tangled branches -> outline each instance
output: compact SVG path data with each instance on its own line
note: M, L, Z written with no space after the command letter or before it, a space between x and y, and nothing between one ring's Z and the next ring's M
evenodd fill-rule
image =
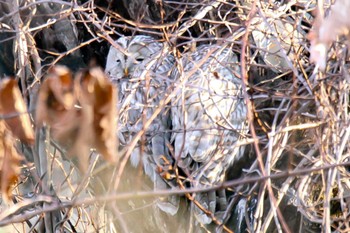
M2 196L9 199L1 205L0 225L28 231L53 230L72 231L140 231L144 230L169 232L180 231L220 230L239 232L302 232L306 231L349 232L349 134L349 69L348 46L349 22L343 15L350 9L346 0L337 0L333 6L323 1L269 1L255 0L213 1L208 0L150 1L133 0L129 1L47 1L24 0L20 1L1 1L0 6L0 91L5 88L5 76L11 76L20 87L10 93L21 92L21 109L8 107L5 102L12 95L0 92L0 172ZM238 63L244 99L248 107L250 128L245 143L247 148L244 156L229 169L225 183L206 188L189 188L184 181L183 186L170 190L152 190L154 184L144 175L142 170L129 167L126 155L134 150L133 145L119 151L118 161L112 165L105 162L93 151L89 157L83 157L90 162L82 171L78 162L82 157L67 158L67 147L54 139L55 132L40 127L33 120L41 84L58 64L67 66L74 72L87 67L105 66L108 49L112 46L125 53L116 41L120 36L151 35L167 45L177 68L181 68L180 59L188 51L194 51L203 44L214 44L229 48L240 56ZM195 223L187 206L195 200L193 193L224 189L229 201L222 217L208 226ZM155 203L159 196L164 199L170 194L181 196L180 210L175 216L167 215L157 209ZM35 144L31 144L34 136L33 132L29 144L12 129L8 119L18 119L27 112L24 130L35 130ZM160 172L168 179L184 176L181 172L171 169ZM83 104L77 100L75 114L80 116ZM134 144L145 139L141 131ZM7 148L11 148L13 160L8 159ZM96 149L96 142L87 141L90 147ZM6 176L4 167L13 168ZM181 82L175 82L172 87L181 86ZM162 107L170 102L171 95Z

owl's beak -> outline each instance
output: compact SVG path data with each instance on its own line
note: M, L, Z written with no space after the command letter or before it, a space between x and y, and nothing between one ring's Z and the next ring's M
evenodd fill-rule
M128 68L125 68L124 71L124 76L128 76L129 74Z

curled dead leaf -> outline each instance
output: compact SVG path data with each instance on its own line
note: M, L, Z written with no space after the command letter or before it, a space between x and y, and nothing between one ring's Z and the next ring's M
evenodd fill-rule
M67 147L74 143L73 141L77 134L80 122L80 109L76 107L76 99L74 95L74 82L72 73L66 68L62 66L56 66L50 70L50 72L42 84L39 92L36 111L36 123L39 127L47 123L50 127L53 138Z
M321 70L325 70L326 66L327 52L329 46L337 37L341 35L346 35L349 39L350 24L350 20L347 16L350 9L350 1L346 0L337 0L331 8L329 15L325 19L321 16L319 11L313 26L313 30L309 33L308 38L311 44L310 51L310 61L317 64Z
M37 105L36 120L37 125L40 126L45 123L50 126L52 137L68 150L68 156L78 158L79 165L82 170L86 170L90 153L90 149L95 148L107 160L111 162L116 162L117 158L116 154L117 150L116 125L116 96L115 89L100 68L93 68L79 73L73 82L73 76L68 69L63 67L55 67L51 71L41 87L39 93Z
M87 118L86 122L93 122L88 126L83 128L81 132L84 136L88 132L94 135L91 145L108 161L112 162L116 162L117 157L116 153L117 149L116 124L116 91L112 84L100 68L92 68L79 74L76 80L78 82L77 86L79 91L77 95L82 107L84 114L85 112L84 118Z
M20 167L19 165L21 160L21 156L20 156L15 148L15 139L10 132L4 122L5 121L0 121L0 190L3 197L5 201L8 201L11 196L11 186L17 181L20 171Z
M5 122L7 126L14 136L19 139L23 142L31 145L34 141L34 133L28 111L26 105L24 101L16 80L7 78L0 81L0 114Z

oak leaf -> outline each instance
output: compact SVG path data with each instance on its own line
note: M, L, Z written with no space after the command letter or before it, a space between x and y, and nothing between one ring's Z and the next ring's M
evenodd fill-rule
M49 125L52 136L52 138L66 147L71 147L79 129L80 121L80 109L75 106L77 101L74 95L74 82L72 73L66 68L62 66L57 66L52 68L40 87L37 104L36 113L36 122L39 127L45 124Z
M116 123L117 116L116 109L116 91L112 84L100 68L92 68L84 72L80 73L76 79L78 84L76 85L78 90L77 95L82 108L84 121L87 127L83 127L80 132L81 138L85 135L94 135L90 139L94 140L90 142L92 147L94 147L107 161L116 162L117 156L116 154L117 150Z
M6 78L0 81L0 114L8 128L14 136L23 142L31 145L34 141L34 132L27 108L16 80L8 78Z
M50 126L52 138L64 146L68 153L68 157L76 157L80 168L86 171L88 163L88 158L91 149L96 149L107 160L111 162L116 162L117 158L116 117L116 90L100 68L93 68L80 72L73 81L73 76L67 68L57 66L53 68L40 88L37 105L36 120L38 126L46 124Z
M349 36L350 28L350 18L348 18L348 13L350 9L350 1L346 0L337 0L331 8L329 13L326 18L322 18L319 11L317 17L314 21L313 28L311 32L309 33L308 38L310 41L310 61L316 63L319 67L320 70L325 70L326 67L327 53L329 45L334 41L335 41L338 36L343 35L347 36L349 41L350 35Z
M0 121L0 191L5 201L9 202L9 197L11 197L11 186L17 181L20 170L20 165L21 157L18 153L15 147L16 140L15 139L6 125L4 121Z

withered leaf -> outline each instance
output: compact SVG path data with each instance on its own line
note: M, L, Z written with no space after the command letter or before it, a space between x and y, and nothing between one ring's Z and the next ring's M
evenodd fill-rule
M347 16L350 9L350 1L346 0L337 0L331 8L330 12L326 18L322 18L319 11L313 24L313 28L309 34L308 38L311 44L310 49L310 61L318 64L321 70L325 70L326 66L327 51L330 44L331 43L336 40L337 36L342 35L346 35L349 40L350 24L350 20Z
M11 196L11 186L17 181L20 170L20 166L21 157L15 148L15 139L5 125L4 121L0 121L0 190L4 199L4 200L8 201Z
M74 83L72 74L68 69L62 66L57 66L52 68L40 88L37 104L36 113L36 122L38 126L42 126L45 123L49 125L51 129L52 137L64 146L69 147L73 142L79 129L80 119L80 110L76 106L76 99L74 95Z
M20 139L23 143L32 144L34 141L34 133L29 115L27 109L27 108L20 91L16 80L7 78L0 81L0 114L3 117L6 124L16 138Z
M88 163L88 158L91 148L95 148L107 160L111 162L116 162L117 141L116 134L116 94L114 88L102 70L98 68L93 68L79 73L73 82L73 76L68 69L63 67L53 68L40 88L37 105L36 120L39 127L45 123L50 126L52 137L68 150L68 157L76 156L81 170L86 170Z
M76 80L77 82L77 90L79 90L77 94L80 103L82 107L84 121L92 123L81 129L80 136L85 137L82 135L88 135L92 136L93 141L90 141L92 147L94 147L107 161L116 162L117 158L116 152L117 150L116 125L116 91L112 84L100 68L92 68L79 74Z

